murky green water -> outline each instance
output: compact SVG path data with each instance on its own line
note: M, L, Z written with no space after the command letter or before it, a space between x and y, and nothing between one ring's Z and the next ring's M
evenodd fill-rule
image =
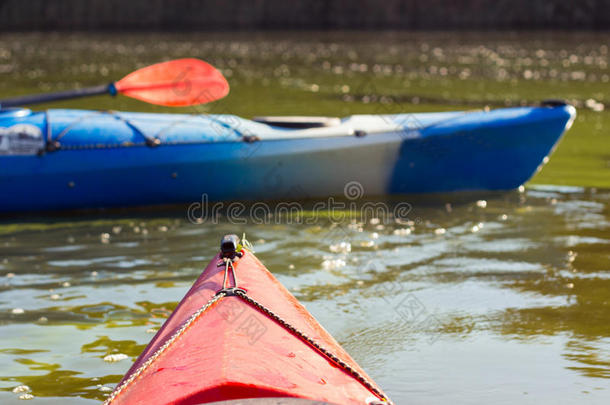
M233 89L226 100L193 111L229 112L245 116L269 114L309 114L340 115L397 111L430 111L521 104L552 97L568 98L578 105L579 118L535 182L600 187L594 188L527 187L525 193L428 199L406 197L413 207L407 223L385 218L362 223L353 215L334 224L326 215L311 224L301 224L282 218L263 225L234 225L229 222L194 224L186 220L186 210L77 217L3 219L0 225L0 403L20 403L15 387L28 384L36 402L86 403L101 400L127 369L216 251L219 237L228 232L246 232L261 259L388 392L397 403L607 403L610 394L610 148L607 136L610 120L608 109L594 111L608 102L608 35L551 33L520 34L392 33L241 34L127 34L115 35L3 34L0 38L0 96L101 83L118 77L141 65L178 57L196 56L221 67ZM66 107L156 111L162 110L126 98L98 98L54 105ZM103 361L110 354L123 354L128 357L118 362Z

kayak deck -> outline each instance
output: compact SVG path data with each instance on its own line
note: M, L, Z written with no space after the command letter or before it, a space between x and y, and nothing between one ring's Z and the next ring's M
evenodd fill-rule
M190 404L250 398L289 397L339 404L370 404L384 398L381 390L349 355L313 317L265 268L252 253L247 252L235 262L234 269L227 270L219 255L214 258L119 384L109 400L108 404ZM225 274L233 275L243 293L232 288L222 289L227 286Z

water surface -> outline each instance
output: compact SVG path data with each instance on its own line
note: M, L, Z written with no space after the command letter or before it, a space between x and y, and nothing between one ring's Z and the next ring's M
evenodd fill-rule
M610 193L574 189L538 188L490 197L484 201L455 201L449 205L414 203L408 219L372 218L364 223L354 214L337 223L324 216L307 225L281 217L262 225L236 225L223 220L216 224L192 224L183 210L132 216L34 220L0 225L0 323L0 403L17 402L13 388L25 383L37 400L69 398L78 404L102 400L137 356L217 250L219 238L223 233L246 232L262 261L289 288L398 403L485 403L546 403L557 400L573 403L605 403L610 394ZM103 359L110 354L126 355L124 361L108 362Z

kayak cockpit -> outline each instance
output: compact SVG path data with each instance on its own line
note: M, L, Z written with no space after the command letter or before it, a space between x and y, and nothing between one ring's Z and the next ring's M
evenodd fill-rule
M277 127L296 129L303 129L339 126L341 123L341 119L337 117L313 116L263 116L261 117L253 117L253 121Z

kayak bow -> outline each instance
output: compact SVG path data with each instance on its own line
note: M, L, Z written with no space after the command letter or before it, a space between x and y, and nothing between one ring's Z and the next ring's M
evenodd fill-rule
M258 404L303 403L358 404L390 403L384 393L338 343L264 266L249 250L238 248L238 238L232 234L222 239L222 252L213 259L107 400L105 404L196 404L248 399L247 403Z

